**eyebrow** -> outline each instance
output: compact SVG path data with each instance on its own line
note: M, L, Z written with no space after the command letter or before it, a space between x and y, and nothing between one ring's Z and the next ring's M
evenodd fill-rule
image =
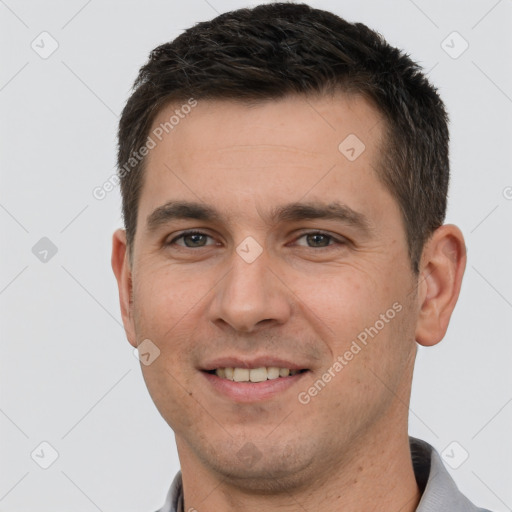
M365 215L356 211L344 204L336 201L328 203L313 201L311 202L295 202L272 208L268 214L266 222L272 224L317 219L336 220L357 228L367 234L373 232L373 225ZM147 217L146 226L147 231L151 232L155 231L161 226L173 220L180 220L189 219L221 223L225 222L223 215L213 207L202 203L176 200L172 200L158 207Z

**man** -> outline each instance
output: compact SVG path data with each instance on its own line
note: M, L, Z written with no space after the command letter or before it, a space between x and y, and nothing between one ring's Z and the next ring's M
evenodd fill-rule
M144 378L157 408L174 431L181 465L162 511L394 511L480 511L459 492L432 446L407 435L408 407L417 343L428 347L442 340L458 297L466 261L464 238L456 226L444 224L449 173L447 116L441 98L413 61L362 24L351 24L330 13L299 4L269 4L227 13L191 28L172 42L156 48L141 71L120 120L118 161L126 229L114 233L112 263L119 287L122 315L128 341L139 350Z

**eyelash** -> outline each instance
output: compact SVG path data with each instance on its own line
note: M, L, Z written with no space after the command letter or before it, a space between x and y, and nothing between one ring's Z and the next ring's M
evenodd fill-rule
M308 231L310 232L303 233L298 237L294 240L298 240L304 237L312 235L320 235L325 237L339 245L346 245L347 241L342 239L338 239L332 235L321 231ZM204 232L193 230L183 232L178 236L174 238L169 242L168 242L163 245L170 246L175 245L176 241L191 235L200 235L212 238L214 238ZM313 249L326 249L331 248L334 244L329 244L328 246L322 247L314 247L306 246L306 248ZM201 246L196 248L183 246L179 246L185 249L200 249L209 246Z

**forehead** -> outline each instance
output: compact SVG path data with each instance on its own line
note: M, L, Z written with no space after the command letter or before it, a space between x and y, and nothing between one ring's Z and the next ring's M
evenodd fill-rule
M355 135L368 149L367 155L373 151L376 142L381 139L384 122L379 112L363 96L338 93L333 96L308 97L301 95L288 96L281 99L249 103L231 100L198 100L193 108L186 102L175 102L161 109L153 122L150 135L157 139L157 150L150 153L148 160L166 150L172 151L176 157L201 158L207 151L215 151L219 159L224 154L229 164L229 154L262 152L266 154L265 160L283 157L288 149L288 158L320 155L325 156L327 152L338 156L339 146L349 135ZM184 154L192 143L195 150L192 154Z
M385 192L376 174L379 164L384 121L375 108L363 97L338 94L332 97L314 97L294 96L252 104L223 100L198 100L196 106L189 108L190 102L174 103L161 110L154 121L149 134L156 146L148 154L138 220L144 221L153 209L173 199L188 199L203 201L217 208L248 209L249 201L256 206L275 202L283 205L285 200L296 201L300 199L351 202L351 206L364 210L372 207L372 191ZM355 194L357 188L367 192Z

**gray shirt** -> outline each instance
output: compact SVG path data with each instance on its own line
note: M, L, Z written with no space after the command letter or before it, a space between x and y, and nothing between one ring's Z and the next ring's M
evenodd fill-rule
M422 440L410 437L410 447L415 476L419 487L422 492L422 498L415 512L489 512L488 510L479 508L472 504L458 489L455 483L443 464L440 456L432 446ZM158 512L184 512L182 485L181 472L177 472L170 489L165 504Z

